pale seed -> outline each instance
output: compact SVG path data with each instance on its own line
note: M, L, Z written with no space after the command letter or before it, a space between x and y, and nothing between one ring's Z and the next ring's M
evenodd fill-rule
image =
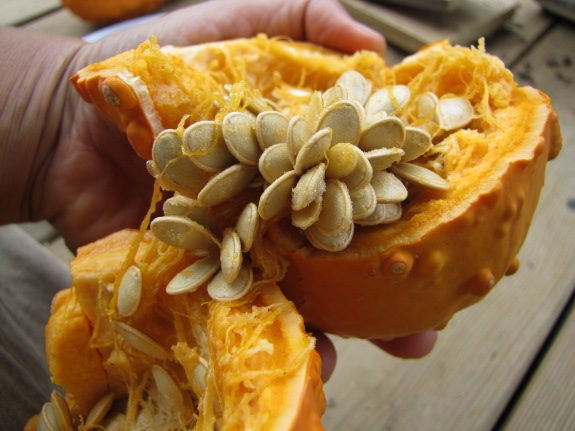
M355 146L349 143L338 143L327 150L327 165L326 176L330 178L341 178L351 174L356 166L358 157L355 150Z
M116 331L134 348L150 356L161 360L166 359L169 355L167 351L158 343L149 336L127 324L119 321L114 321L113 325Z
M43 406L40 413L37 425L38 431L60 431L60 425L57 419L53 404L50 402L46 402Z
M175 247L193 252L199 255L204 255L214 251L219 245L219 241L208 229L196 222L179 216L161 216L153 220L151 224L151 230L158 239L167 244Z
M313 246L319 249L331 252L335 252L340 251L346 248L352 240L354 231L354 223L352 222L340 233L335 235L333 234L325 234L318 228L316 223L306 230L305 231L306 236Z
M283 143L287 143L287 133L289 122L289 120L287 116L279 112L273 111L268 111L262 113L257 116L255 126L256 136L261 149L263 150L275 144Z
M269 147L263 152L259 160L258 168L264 179L270 183L274 181L286 172L293 169L293 165L290 159L288 146L287 143L280 143Z
M326 189L323 195L322 209L318 220L314 225L325 234L334 235L338 235L347 229L353 218L353 211L351 199L348 189L344 183L338 180L331 179L326 181Z
M388 115L394 115L402 111L409 101L411 96L411 92L407 86L401 85L392 85L379 90L372 94L368 99L365 105L366 117L372 117L377 112L384 112Z
M222 271L219 271L209 284L207 289L208 293L214 300L226 302L227 301L234 301L240 299L250 290L253 279L253 273L251 267L246 265L242 267L238 275L232 283L227 283Z
M347 186L352 193L356 190L365 187L371 180L373 172L372 166L363 151L356 147L354 147L356 154L357 158L357 162L355 167L352 173L340 179L347 185Z
M156 364L152 366L152 374L156 386L160 395L160 400L166 411L178 411L184 409L184 398L180 389L168 371L159 365Z
M161 172L165 170L168 163L182 155L182 142L180 137L176 130L167 129L161 132L154 141L152 149L152 157L157 169Z
M56 421L61 431L73 431L73 428L70 410L68 405L63 396L54 390L51 394L50 398Z
M305 117L307 121L315 131L315 126L320 114L324 107L322 97L322 93L318 91L314 91L310 98L306 111L306 115Z
M322 162L326 161L326 154L332 142L332 132L328 127L320 130L310 137L309 141L302 147L297 155L294 167L295 171L299 174L301 174L310 168Z
M196 261L181 271L170 281L166 287L166 292L171 295L194 292L211 278L220 268L220 257L216 253L205 257Z
M236 160L227 147L224 140L221 128L215 121L200 121L190 126L184 131L182 139L184 150L189 154L192 161L201 169L208 172L217 172L226 168L233 164Z
M393 173L411 182L430 188L440 190L449 190L449 184L447 180L429 169L409 163L401 163L389 168Z
M122 413L116 412L109 415L102 423L103 429L106 431L124 431L125 427L126 415Z
M404 201L408 197L408 192L405 186L396 176L389 172L383 171L374 172L371 182L371 184L375 192L377 203L389 203L393 202L396 203Z
M466 126L472 120L474 113L474 109L469 100L459 97L446 97L439 100L436 106L436 112L437 120L441 129L448 131L455 130Z
M310 126L303 116L293 116L288 125L288 134L287 141L290 159L292 163L292 165L295 164L296 157L300 150L308 141L312 134L312 130Z
M320 163L303 174L292 191L291 206L292 210L298 211L303 209L309 205L325 192L326 188L325 176L326 172L326 166L324 163Z
M242 246L242 252L248 252L251 248L256 237L259 225L259 218L257 205L253 203L249 203L244 207L237 220L235 229L240 238Z
M365 104L371 92L371 85L361 73L352 70L343 73L336 82L336 84L342 84L347 91L347 98L351 100L355 100L362 104Z
M216 234L218 231L217 223L214 215L209 208L202 205L196 200L176 193L174 196L166 200L163 206L164 215L169 216L179 216L188 218L196 222L209 229L212 233Z
M243 260L241 241L237 232L230 228L227 228L224 232L220 254L220 259L221 271L227 283L232 283L238 275L241 269Z
M369 226L382 224L386 224L394 222L401 218L402 209L401 204L397 203L387 203L383 204L377 204L375 209L372 214L368 217L354 221L358 224L364 226Z
M326 107L334 103L339 101L348 99L348 95L347 90L342 84L337 84L325 91L322 96L323 106Z
M114 400L114 394L115 393L111 392L101 398L92 408L89 413L86 419L84 426L88 428L91 426L99 424L105 417L111 408Z
M358 146L364 151L369 151L382 148L401 148L405 142L406 132L403 123L398 117L392 116L388 116L377 121L370 123L362 132Z
M402 148L405 154L402 156L401 161L405 162L414 160L428 151L433 146L431 136L425 131L419 128L411 127L405 127L406 135L404 144Z
M258 143L255 131L255 119L253 115L243 112L231 112L225 116L222 125L222 131L225 142L230 152L242 163L252 166L257 166L259 158L261 154L261 149Z
M329 127L332 131L332 144L344 142L350 143L355 145L359 142L360 133L362 129L362 113L355 103L346 100L342 100L324 108L318 120L317 129L323 129Z
M438 102L438 98L434 93L430 92L426 92L419 95L417 99L417 112L416 116L421 119L425 119L429 121L434 120L436 110L436 106Z
M258 173L258 168L240 163L230 167L211 178L199 193L197 199L203 205L208 207L217 205L226 201L235 196L244 190Z
M383 148L374 150L365 153L365 155L372 167L374 172L387 169L395 163L399 162L404 154L404 150L397 148Z
M356 220L368 217L373 213L377 204L376 194L374 188L369 184L364 187L351 196L353 212L353 220Z
M258 209L261 218L265 220L269 220L278 216L290 210L291 204L291 195L293 187L295 186L298 175L294 170L287 172L267 187L261 195L259 200Z
M299 228L304 230L316 223L319 218L321 212L322 206L322 196L320 195L310 204L306 207L300 210L292 211L291 215L292 225Z
M195 196L200 191L204 184L206 179L206 175L204 171L197 167L188 156L181 156L172 160L167 164L165 169L160 174L158 179L162 187L166 190L176 191L186 195Z
M132 265L127 269L122 278L118 287L117 308L120 315L127 317L132 315L137 311L142 295L142 274L138 266Z

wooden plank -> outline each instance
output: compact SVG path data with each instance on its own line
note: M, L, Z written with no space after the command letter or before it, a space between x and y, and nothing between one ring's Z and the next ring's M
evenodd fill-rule
M535 50L518 64L515 72L529 77L533 83L551 96L561 118L566 145L559 157L548 165L546 183L531 230L519 256L521 267L518 273L503 280L481 303L459 313L441 334L437 347L428 357L412 362L389 357L364 341L335 339L340 354L334 377L325 385L329 408L324 418L325 427L331 431L356 429L385 430L442 430L459 429L484 431L493 427L532 363L559 314L572 294L575 283L575 192L573 186L573 167L575 163L575 145L569 145L575 137L575 102L572 97L575 78L567 51L575 42L575 28L560 25L538 44ZM571 418L557 416L553 420L557 427ZM570 396L563 387L557 391L557 397ZM558 409L556 414L567 413L566 409Z
M53 11L61 7L61 3L60 0L3 0L0 3L0 25L15 26Z

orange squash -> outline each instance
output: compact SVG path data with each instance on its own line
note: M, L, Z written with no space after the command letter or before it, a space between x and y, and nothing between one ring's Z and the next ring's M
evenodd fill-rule
M124 20L151 13L168 0L101 0L97 1L83 0L62 0L63 5L76 15L84 20L100 24L104 24Z

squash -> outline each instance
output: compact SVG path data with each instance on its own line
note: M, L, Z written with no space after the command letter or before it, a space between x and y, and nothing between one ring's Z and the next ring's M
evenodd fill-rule
M144 15L153 12L168 0L102 0L98 1L84 0L62 0L62 4L74 14L86 21L101 24L105 24L119 21Z
M366 51L347 56L310 44L261 36L188 47L159 47L153 39L136 49L84 68L70 79L80 95L120 128L157 181L149 216L164 196L164 215L143 222L141 232L123 231L83 248L73 263L74 289L58 295L47 331L48 357L55 382L64 387L75 422L110 411L104 421L127 419L131 428L158 420L170 430L171 421L223 429L321 429L320 416L325 406L318 375L319 359L302 325L345 336L390 339L445 326L454 313L482 299L502 277L519 269L516 256L527 233L543 185L546 163L560 153L561 135L557 116L545 95L530 87L519 88L501 61L486 53L481 40L477 49L437 42L390 68L379 55ZM56 394L39 417L44 421L62 404ZM168 412L174 405L185 406L177 417ZM70 362L71 350L83 359Z

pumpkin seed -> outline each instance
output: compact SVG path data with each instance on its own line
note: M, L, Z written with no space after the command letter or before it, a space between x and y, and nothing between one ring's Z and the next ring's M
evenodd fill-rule
M336 82L336 84L341 84L347 91L347 98L350 100L355 100L364 105L369 97L371 90L371 85L361 73L352 70L343 73Z
M314 91L310 98L306 111L305 117L309 125L311 125L312 129L316 131L316 124L320 114L324 107L322 96L322 93L318 91Z
M363 114L354 102L346 100L341 100L330 105L324 108L318 120L317 129L331 128L332 132L332 144L345 142L357 145L362 127Z
M296 185L292 191L291 206L292 210L298 211L304 209L325 192L326 188L325 178L326 168L325 163L321 163L310 169L298 180Z
M343 84L337 84L325 91L322 96L323 106L326 107L332 104L341 100L348 100L348 94L347 90Z
M375 92L370 96L365 104L366 117L370 117L374 115L378 112L384 112L388 115L394 115L401 112L411 98L411 91L407 86L401 85L392 85L379 90Z
M102 423L103 429L106 431L122 431L125 429L126 415L122 413L116 412L109 415Z
M167 359L169 355L162 345L161 345L150 337L142 332L125 323L118 321L114 321L113 324L115 330L134 348L150 356L160 360Z
M352 222L340 233L335 235L331 234L326 234L317 227L317 223L305 230L306 237L314 247L327 251L332 252L340 251L346 248L352 240L354 231L354 223Z
M398 117L393 116L389 116L380 119L369 124L362 132L358 146L364 151L369 151L384 148L401 148L405 142L406 132L403 123Z
M253 274L251 266L243 265L238 275L232 283L226 282L225 277L222 271L218 272L208 285L207 292L214 300L226 302L240 299L250 290L253 279Z
M250 166L242 163L238 163L228 168L211 178L199 193L197 199L202 205L209 206L214 206L224 202L238 194L246 188L256 175L258 171L256 167Z
M58 423L56 415L53 404L50 402L45 402L41 410L37 424L38 431L60 431L60 424Z
M218 231L217 223L214 215L209 208L202 206L197 200L176 193L174 196L166 200L163 206L164 215L169 216L178 216L185 217L196 222L209 229L212 233L216 234Z
M234 164L236 160L227 147L222 134L221 127L215 121L200 121L190 126L184 131L182 139L184 150L189 154L192 161L201 169L208 172L218 172Z
M279 112L273 111L267 111L257 115L255 126L256 137L262 151L275 144L283 143L287 143L287 133L289 122L289 120L287 116Z
M369 161L364 153L358 148L354 146L357 158L357 162L355 167L352 173L340 179L347 185L347 187L352 193L356 190L364 187L370 182L373 173L373 169Z
M292 225L299 228L304 230L316 223L319 218L321 212L322 206L322 196L320 195L312 202L306 207L300 210L293 210L291 214Z
M70 410L68 405L63 396L54 390L51 394L50 398L56 421L61 431L74 431Z
M406 134L405 141L402 150L405 152L401 159L402 162L408 162L416 159L427 152L433 145L429 133L419 128L411 127L405 127Z
M449 185L448 181L432 171L423 167L409 163L401 163L391 167L390 170L396 175L414 183L437 190L449 190Z
M435 116L436 108L438 101L438 97L434 93L430 92L426 92L419 95L417 99L417 110L416 116L421 119L427 119L428 121L435 120Z
M87 428L101 423L111 408L114 400L114 393L110 392L98 400L96 404L92 408L89 413L86 419L84 426Z
M257 205L253 203L249 203L244 207L237 220L235 229L240 238L242 246L242 252L248 252L251 248L256 237L259 225L259 219Z
M154 364L151 370L154 381L160 395L160 402L167 411L178 411L184 408L184 398L181 390L167 370L159 365Z
M377 203L389 203L393 202L395 203L404 201L407 198L408 192L405 186L396 176L389 172L383 171L374 172L371 182L371 184L375 192Z
M376 192L375 191L371 184L367 184L367 185L358 191L353 195L351 197L353 213L353 220L363 219L370 216L373 212L377 204Z
M220 257L220 261L221 271L227 283L232 283L238 275L241 269L243 260L241 241L237 232L230 228L227 228L224 232L221 248Z
M170 281L166 287L166 292L171 295L194 292L211 278L220 268L220 257L216 253L205 257L196 261L181 271Z
M153 220L151 224L151 230L158 239L167 244L178 248L187 250L198 255L204 255L214 251L219 245L219 241L208 229L196 222L179 216L161 216Z
M352 173L356 167L358 158L355 146L349 143L339 143L329 148L326 155L327 161L327 165L326 176L330 178L342 178Z
M394 222L401 218L402 209L401 204L397 203L387 203L383 204L377 204L375 209L372 214L368 217L354 221L358 224L364 226L369 226L382 224L386 224Z
M387 169L395 163L399 162L404 154L405 154L403 150L398 148L383 148L366 152L365 156L369 162L372 167L374 172Z
M159 171L161 172L165 170L168 163L182 155L182 142L180 137L176 130L168 129L161 132L154 141L152 148L152 157L155 164Z
M312 134L312 130L310 126L303 116L293 116L288 125L288 134L287 139L290 161L295 165L296 157L300 150L308 141Z
M274 181L286 172L293 169L293 165L290 159L288 145L287 143L280 143L268 147L262 154L260 158L258 167L260 172L264 179L270 183Z
M292 188L295 186L298 175L294 170L287 172L267 187L261 195L259 200L258 209L261 218L265 220L269 220L276 217L289 210L291 205L291 200Z
M472 119L474 114L474 109L469 100L459 97L444 97L438 101L435 109L437 120L441 129L448 131L455 130L467 126Z
M342 181L331 179L326 181L326 189L323 195L322 209L318 220L314 225L325 234L334 235L338 235L347 229L353 218L353 211L350 194L347 187Z
M132 265L127 269L122 278L118 288L117 307L119 314L125 317L132 316L137 311L142 295L142 274L138 266Z
M253 166L257 166L259 158L261 154L261 149L258 143L255 130L255 119L253 115L243 112L231 112L225 116L222 125L222 131L225 142L230 152L241 162L247 165Z
M307 143L302 146L296 157L294 168L297 173L301 174L310 168L322 162L326 161L326 154L332 142L332 132L328 127L320 130L310 137Z

